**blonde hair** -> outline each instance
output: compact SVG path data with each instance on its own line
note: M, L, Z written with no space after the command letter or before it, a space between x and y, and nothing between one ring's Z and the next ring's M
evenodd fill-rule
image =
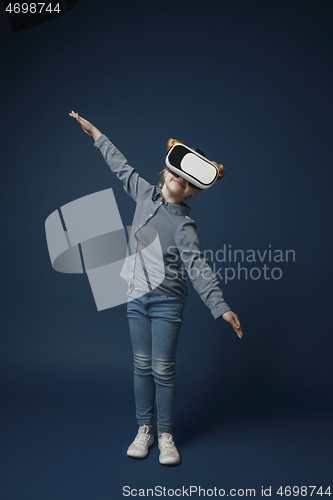
M219 172L218 175L217 180L221 180L225 175L225 170L222 164L219 164L214 161L208 160L210 161L217 167ZM184 142L180 140L173 137L170 137L167 142L167 150L168 150L177 143L185 144L184 143ZM161 174L160 183L159 181L158 187L161 189L163 186L164 182L164 178L166 171L167 171L165 166L164 169L160 172Z
M173 137L170 137L167 142L167 146L166 144L167 150L168 150L177 143L185 144L183 143L184 142Z

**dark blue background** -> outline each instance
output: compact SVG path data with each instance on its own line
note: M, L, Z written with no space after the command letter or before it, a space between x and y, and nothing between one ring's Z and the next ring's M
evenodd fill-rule
M3 500L104 500L122 497L122 487L142 488L160 485L168 488L195 485L207 488L255 488L268 487L314 485L327 487L332 477L332 328L330 319L332 267L332 160L332 2L265 1L83 1L59 19L12 35L7 18L2 17L1 54L2 82L2 171L1 194L2 224L2 318L1 349L4 449L0 493ZM226 178L190 202L203 248L215 251L229 245L234 249L295 249L297 261L277 264L283 271L281 280L234 280L222 284L226 300L241 319L245 337L240 341L226 322L215 321L191 286L178 352L178 387L175 439L183 458L179 468L160 467L155 445L145 461L130 460L125 452L136 432L132 384L132 360L125 305L98 313L86 276L59 274L52 269L45 240L44 221L52 211L73 200L112 186L124 224L131 224L135 204L127 197L80 126L67 115L73 109L92 122L111 139L146 180L157 184L164 161L166 139L171 135L205 151L209 158L225 164Z

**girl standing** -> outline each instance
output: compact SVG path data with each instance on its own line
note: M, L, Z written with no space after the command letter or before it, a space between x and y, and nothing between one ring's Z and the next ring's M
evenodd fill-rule
M94 146L100 151L111 170L122 182L126 193L134 199L136 206L133 222L134 232L134 254L133 267L129 282L127 313L134 357L134 386L137 422L139 426L137 435L127 451L128 456L145 459L153 442L154 403L156 398L158 447L160 451L159 460L162 465L178 464L181 458L173 440L173 421L176 383L175 376L175 362L178 337L182 322L187 293L186 277L184 273L185 268L202 300L209 307L214 318L222 318L230 323L240 339L243 335L238 317L225 302L221 287L201 249L196 230L196 224L189 216L191 210L183 200L195 196L199 190L182 178L164 168L162 181L159 187L150 184L139 176L108 138L89 122L73 111L69 114L80 123L84 131L95 140ZM164 268L163 279L154 289L149 284L149 278L145 282L137 271L140 260L136 258L149 230L155 231L158 235L161 248ZM167 150L180 140L171 137L167 144ZM215 164L219 170L218 180L224 176L224 166Z

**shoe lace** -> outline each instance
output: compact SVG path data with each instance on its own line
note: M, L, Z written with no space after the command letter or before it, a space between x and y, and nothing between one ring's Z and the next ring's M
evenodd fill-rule
M145 445L149 439L150 438L149 427L144 425L145 426L140 427L137 435L134 440L134 443L137 444L141 444Z
M176 449L175 445L173 441L173 438L171 434L167 435L169 436L162 435L164 436L159 439L159 443L161 450L162 451L175 451Z

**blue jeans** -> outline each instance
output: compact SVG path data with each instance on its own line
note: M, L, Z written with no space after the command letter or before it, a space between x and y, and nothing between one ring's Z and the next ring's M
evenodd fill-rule
M156 394L157 426L158 433L172 432L176 389L175 371L176 351L179 333L182 324L184 305L183 301L172 295L155 295L149 292L141 296L136 292L131 293L127 307L127 312L134 357L134 387L136 410L136 418L139 426L144 425L152 425L154 420L154 402Z

